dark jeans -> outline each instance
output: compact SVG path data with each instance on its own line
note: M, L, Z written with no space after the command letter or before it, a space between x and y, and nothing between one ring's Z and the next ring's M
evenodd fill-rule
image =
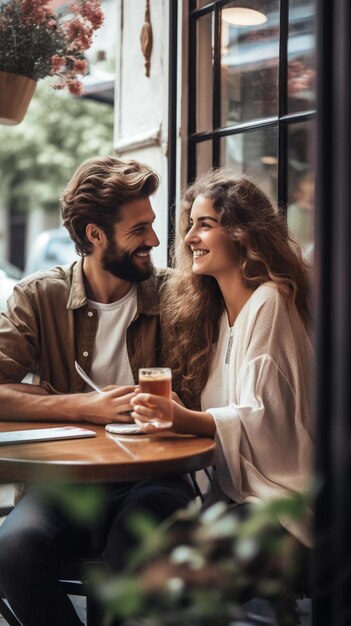
M179 508L185 507L194 496L192 487L185 477L165 477L158 481L144 481L103 486L106 491L106 510L95 527L82 529L74 524L61 508L49 502L34 487L27 491L0 528L0 585L4 591L12 609L24 626L83 626L55 574L64 560L73 557L84 556L98 550L109 568L115 572L121 569L134 539L128 528L128 517L134 511L145 511L151 514L160 522L167 518Z

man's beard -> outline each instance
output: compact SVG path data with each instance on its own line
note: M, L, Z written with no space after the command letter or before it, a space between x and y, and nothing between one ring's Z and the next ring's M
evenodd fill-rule
M101 263L104 270L109 272L116 277L129 282L141 282L149 278L152 274L154 269L151 260L143 267L138 267L135 262L132 255L137 251L150 251L151 247L138 248L132 252L128 252L121 250L114 241L109 240L108 248L107 248L102 257Z

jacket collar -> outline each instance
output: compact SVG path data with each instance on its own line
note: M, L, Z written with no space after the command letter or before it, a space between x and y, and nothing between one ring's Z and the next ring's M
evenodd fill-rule
M152 276L148 279L137 284L137 313L150 316L159 315L160 309L159 304L159 300L157 292L156 275L156 269ZM72 279L70 291L66 309L77 309L87 305L87 299L85 291L83 275L83 259L80 259L71 266Z
M71 271L72 279L69 296L67 304L67 309L76 309L81 307L87 304L87 299L85 291L83 276L83 259L78 259L80 260L76 262L70 267Z

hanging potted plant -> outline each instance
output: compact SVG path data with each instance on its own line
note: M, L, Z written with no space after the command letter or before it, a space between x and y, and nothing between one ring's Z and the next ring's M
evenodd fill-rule
M0 124L18 124L24 117L38 80L50 76L57 76L57 81L53 86L57 89L67 88L73 95L81 95L83 86L79 77L87 73L88 65L83 53L91 46L94 33L101 25L104 18L99 0L77 0L71 3L65 11L58 13L53 10L49 0L0 0Z

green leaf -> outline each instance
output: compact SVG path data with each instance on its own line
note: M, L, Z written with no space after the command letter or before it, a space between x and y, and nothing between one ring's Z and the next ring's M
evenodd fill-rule
M127 618L140 614L144 602L143 590L139 583L135 580L130 578L122 577L120 578L111 580L106 582L98 588L98 596L104 603L107 610L107 614Z

